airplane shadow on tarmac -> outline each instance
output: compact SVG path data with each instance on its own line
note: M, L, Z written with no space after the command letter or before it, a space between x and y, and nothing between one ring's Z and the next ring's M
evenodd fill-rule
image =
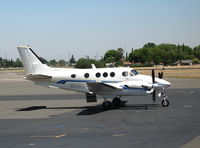
M125 105L126 101L124 101L122 107L116 109L104 110L102 106L103 105L90 106L74 107L55 107L39 106L34 106L23 108L16 110L17 111L30 111L42 109L48 109L46 110L53 109L51 110L56 109L56 110L59 109L84 109L82 110L78 113L75 115L91 115L101 113L106 111L115 110L145 110L152 109L156 107L156 108L159 107L163 107L159 104L135 104Z
M102 106L101 105L95 106L90 107L86 108L77 114L78 115L91 115L96 114L107 111L114 110L146 110L151 109L157 107L161 107L161 105L159 104L136 104L132 105L125 105L119 108L107 110L104 110Z

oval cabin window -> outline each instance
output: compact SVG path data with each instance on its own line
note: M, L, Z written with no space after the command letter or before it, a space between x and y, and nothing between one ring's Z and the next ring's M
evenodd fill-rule
M122 76L127 77L128 76L128 72L126 71L125 70L122 74Z
M113 73L112 71L110 74L111 77L114 77L115 75L114 71Z
M71 75L72 78L76 78L76 75L74 74Z
M108 75L107 71L106 73L105 71L103 74L104 77L107 77Z
M89 78L89 73L85 73L84 76L85 78Z
M102 75L99 73L100 72L96 73L96 77L98 78Z

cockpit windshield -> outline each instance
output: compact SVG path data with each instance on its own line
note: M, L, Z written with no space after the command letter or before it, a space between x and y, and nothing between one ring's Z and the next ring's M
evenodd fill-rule
M131 75L133 76L134 75L138 75L139 73L134 69L131 70Z

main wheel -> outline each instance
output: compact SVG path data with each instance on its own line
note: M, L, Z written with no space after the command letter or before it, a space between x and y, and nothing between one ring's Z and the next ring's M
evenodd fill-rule
M108 110L112 108L112 103L109 101L104 101L102 105L104 110Z
M164 107L168 107L169 105L169 101L167 99L163 99L162 102L162 106Z
M113 107L115 108L119 108L121 105L121 99L117 97L115 97L112 101Z

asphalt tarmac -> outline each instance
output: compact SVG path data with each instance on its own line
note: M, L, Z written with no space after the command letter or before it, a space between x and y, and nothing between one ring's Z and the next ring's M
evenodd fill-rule
M184 79L167 79L172 83L172 87L167 92L171 106L165 108L160 105L160 99L157 100L156 104L152 104L151 96L129 97L124 97L123 100L128 101L125 106L119 109L104 111L101 107L102 99L100 98L97 103L87 104L84 98L84 94L77 93L70 91L48 88L34 85L30 82L22 79L23 75L17 74L0 74L0 147L5 148L25 148L29 147L38 148L60 148L64 147L73 148L100 148L104 147L125 148L135 147L140 148L174 148L199 147L200 143L200 80ZM30 108L30 110L20 111L17 110ZM42 108L33 108L37 106Z

